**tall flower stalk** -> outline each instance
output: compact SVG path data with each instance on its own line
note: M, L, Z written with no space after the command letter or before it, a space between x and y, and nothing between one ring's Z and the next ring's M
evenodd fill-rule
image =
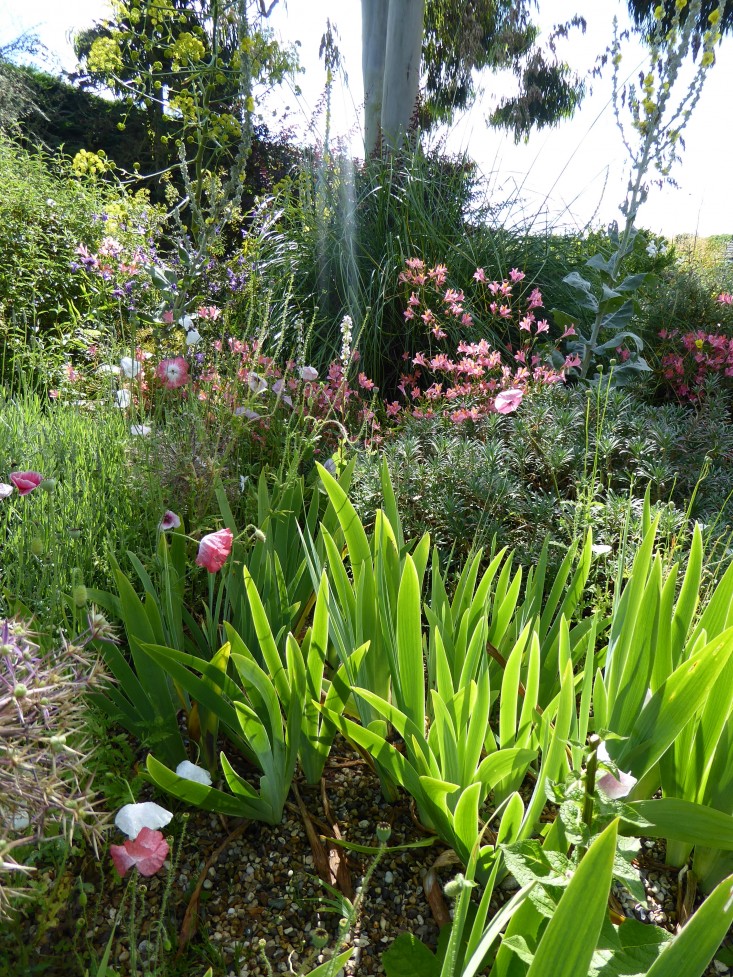
M581 354L580 376L586 378L595 357L629 339L641 350L641 339L626 329L633 310L633 294L644 282L646 276L632 276L620 281L622 265L634 246L637 214L649 195L648 175L653 168L661 181L668 180L673 167L680 157L681 136L699 100L709 69L715 62L715 48L722 38L718 26L730 0L724 0L709 14L707 30L698 29L702 0L676 0L669 24L665 25L665 7L661 3L654 10L655 25L647 39L649 50L649 67L638 84L621 82L620 67L623 61L622 40L615 17L612 49L614 113L630 163L630 172L625 199L620 208L624 219L622 230L611 235L617 249L607 261L597 254L588 264L600 273L604 286L603 296L598 300L592 295L590 284L575 272L565 280L579 293L582 307L593 309L594 316L589 335L576 344ZM680 74L690 54L695 61L700 54L691 82L680 94ZM599 344L601 331L618 330L618 334L611 343ZM622 120L621 107L627 105L631 115L630 127ZM643 360L637 359L638 368L647 369Z

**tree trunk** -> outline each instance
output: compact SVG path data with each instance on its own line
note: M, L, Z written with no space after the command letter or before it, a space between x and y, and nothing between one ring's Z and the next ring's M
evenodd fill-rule
M381 121L389 0L362 0L362 67L365 103L364 110L365 144L365 158L381 150Z
M362 59L365 99L365 153L367 157L385 148L396 149L401 145L408 131L417 103L419 85L425 6L425 0L362 0L363 55Z

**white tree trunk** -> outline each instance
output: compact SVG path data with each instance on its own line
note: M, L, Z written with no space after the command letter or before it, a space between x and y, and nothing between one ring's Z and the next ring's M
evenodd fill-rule
M425 4L425 0L390 0L388 20L381 123L383 140L390 149L399 148L408 132L417 104L419 87Z
M419 87L425 4L425 0L362 0L363 40L363 56L362 61L365 97L365 152L368 156L385 148L396 149L403 143L416 107Z
M365 158L381 150L381 119L383 96L385 57L386 55L389 0L362 0L362 69L365 101L364 114L365 136Z

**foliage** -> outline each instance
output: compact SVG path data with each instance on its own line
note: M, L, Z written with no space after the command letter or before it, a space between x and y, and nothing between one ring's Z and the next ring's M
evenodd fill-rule
M19 125L13 131L18 144L31 153L41 151L53 155L62 154L73 159L81 150L100 153L115 164L118 172L126 175L154 173L156 158L148 130L148 116L139 106L101 97L82 87L76 86L34 67L4 63L2 69L9 81L27 91L27 97L15 111ZM243 211L251 210L258 196L271 190L273 183L297 161L298 153L280 138L275 139L265 124L254 126L252 152L246 164L246 187L243 199ZM159 148L159 161L172 168L179 162L173 138L177 122L166 115L160 125L169 142ZM159 204L165 201L165 185L157 178L144 177L144 185L152 201ZM171 179L180 192L184 187L175 173ZM95 241L82 235L78 238L91 247Z
M362 519L370 523L381 493L380 466L383 457L390 469L406 538L417 538L429 530L443 561L453 568L462 566L473 546L493 552L504 546L512 548L523 565L532 565L549 533L551 564L559 564L565 541L593 528L595 542L611 558L600 557L594 571L603 579L620 547L625 531L633 545L640 539L640 502L647 488L662 520L662 537L670 543L684 530L686 512L710 526L710 543L729 532L730 452L727 399L712 396L695 411L677 405L651 406L633 391L608 389L591 392L578 387L536 389L513 415L490 415L477 423L457 426L446 419L406 419L400 428L390 434L375 452L359 455L351 497ZM719 555L726 561L725 542Z
M28 153L7 137L0 134L0 248L4 257L0 274L0 325L4 340L0 368L4 382L10 382L11 370L16 369L16 384L21 374L26 381L34 377L31 356L46 351L64 361L94 340L118 316L118 301L102 304L81 280L69 274L80 241L96 246L106 234L118 234L123 240L155 233L156 218L144 195L126 197L98 180L73 178L69 165L60 158Z
M164 148L170 139L189 137L196 126L203 130L209 153L226 145L235 146L239 142L242 57L245 53L254 68L253 81L262 84L277 83L296 66L294 51L281 49L264 23L252 32L242 46L240 16L248 17L253 8L256 14L259 6L253 3L207 2L192 4L177 0L170 0L166 4L121 0L114 5L113 16L76 35L76 52L87 72L82 77L84 83L111 88L130 107L142 107L148 114L156 164L162 163L166 154ZM178 119L178 126L170 127L170 117Z
M65 596L78 584L91 587L106 584L110 570L109 550L145 545L154 537L160 490L153 477L143 478L128 464L130 434L119 411L97 402L92 413L71 405L50 406L34 394L11 398L0 392L0 456L3 460L0 481L7 483L12 469L41 470L53 491L37 491L21 499L16 493L0 501L0 600L9 613L17 602L31 607L44 627L69 622Z
M531 23L528 3L489 2L469 5L432 0L426 6L423 52L426 98L421 110L427 119L449 121L455 111L465 108L473 97L472 72L488 67L495 70L511 67L520 84L520 95L503 101L491 118L492 124L512 129L517 140L528 135L531 128L555 124L572 113L583 97L584 87L566 64L560 63L554 55L554 45L558 35L565 35L573 27L585 29L583 18L576 18L552 32L544 50L538 44L538 29Z

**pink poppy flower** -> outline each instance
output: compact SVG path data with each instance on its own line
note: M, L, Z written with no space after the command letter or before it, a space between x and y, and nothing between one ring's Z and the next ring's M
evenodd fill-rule
M161 832L144 826L134 840L128 840L122 846L110 845L110 853L119 875L123 878L129 868L136 866L140 874L147 877L154 875L163 865L169 852L169 846Z
M172 324L174 320L173 313L170 309L163 312L161 319L164 324Z
M43 476L37 472L30 471L11 473L10 478L12 483L18 491L19 495L23 496L28 494L38 487L43 480Z
M167 510L159 523L159 530L163 532L172 529L179 528L181 524L180 518L175 513L170 510Z
M523 392L515 388L502 391L496 396L494 405L497 412L503 414L508 414L517 410L523 399Z
M231 551L233 543L233 533L227 528L206 535L201 539L195 565L203 567L210 573L214 573L220 570L226 561Z
M188 363L184 358L178 357L162 360L156 368L156 374L166 388L171 389L175 389L182 386L188 382Z

